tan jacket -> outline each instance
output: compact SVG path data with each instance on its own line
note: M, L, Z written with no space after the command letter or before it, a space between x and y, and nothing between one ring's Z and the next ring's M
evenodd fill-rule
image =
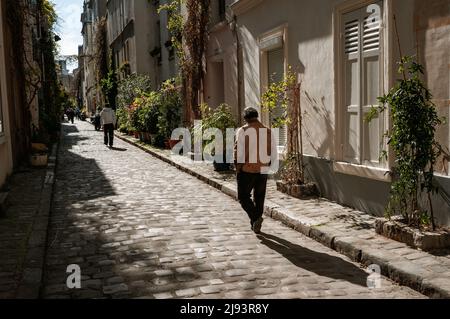
M269 167L271 162L272 144L271 130L266 127L258 120L254 120L241 128L237 131L234 150L234 158L237 172L256 173L261 173L261 167ZM260 146L267 150L262 149L260 153Z

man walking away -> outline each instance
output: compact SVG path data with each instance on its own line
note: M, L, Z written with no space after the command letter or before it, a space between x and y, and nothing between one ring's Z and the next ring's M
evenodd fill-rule
M250 218L251 228L256 234L260 233L263 220L264 204L268 177L267 173L263 173L265 168L270 167L270 159L272 151L271 130L266 127L258 120L259 114L257 110L251 107L244 110L244 118L247 124L237 131L234 153L234 157L236 166L238 189L238 198L241 205ZM261 155L269 158L267 163L263 163ZM250 198L253 191L253 200Z
M102 124L103 125L104 135L104 144L110 147L111 148L113 147L114 131L116 123L116 116L113 110L108 106L106 106L102 111L100 115Z
M74 119L75 113L72 107L69 107L68 111L67 112L68 119L73 125L74 123Z

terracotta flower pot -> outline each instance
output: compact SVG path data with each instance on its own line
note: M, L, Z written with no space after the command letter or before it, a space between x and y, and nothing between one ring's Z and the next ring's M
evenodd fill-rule
M147 132L145 132L144 135L144 142L147 143L151 143L151 138L149 133Z
M46 167L48 163L48 154L32 154L30 158L31 165L34 167Z
M169 145L170 149L172 149L182 140L169 140Z

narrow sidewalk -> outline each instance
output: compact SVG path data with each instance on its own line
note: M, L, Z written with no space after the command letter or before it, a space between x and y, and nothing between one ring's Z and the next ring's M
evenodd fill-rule
M450 298L450 251L435 255L411 248L405 244L397 242L376 234L375 229L375 217L365 213L334 203L322 198L310 200L300 200L278 192L274 181L270 181L265 208L265 215L279 221L305 235L343 254L365 266L375 264L381 267L382 274L402 285L408 286L423 294L433 298ZM216 188L233 198L237 198L236 184L234 174L221 174L214 171L212 165L190 161L183 157L172 155L170 151L158 149L143 143L130 136L116 132L117 137L140 148L155 157L166 162Z
M26 168L16 172L12 175L7 186L6 213L0 219L0 299L35 299L39 298L42 281L43 269L46 247L48 223L50 211L56 161L57 144L55 144L49 157L48 168Z

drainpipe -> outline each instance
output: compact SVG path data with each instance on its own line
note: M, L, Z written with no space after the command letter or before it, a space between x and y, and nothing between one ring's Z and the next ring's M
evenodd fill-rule
M238 94L237 98L238 102L237 104L238 110L238 121L239 125L243 125L242 118L242 87L243 83L242 68L242 59L241 55L242 47L240 42L236 15L233 14L232 20L230 24L230 28L235 38L236 44L237 71L238 85Z

